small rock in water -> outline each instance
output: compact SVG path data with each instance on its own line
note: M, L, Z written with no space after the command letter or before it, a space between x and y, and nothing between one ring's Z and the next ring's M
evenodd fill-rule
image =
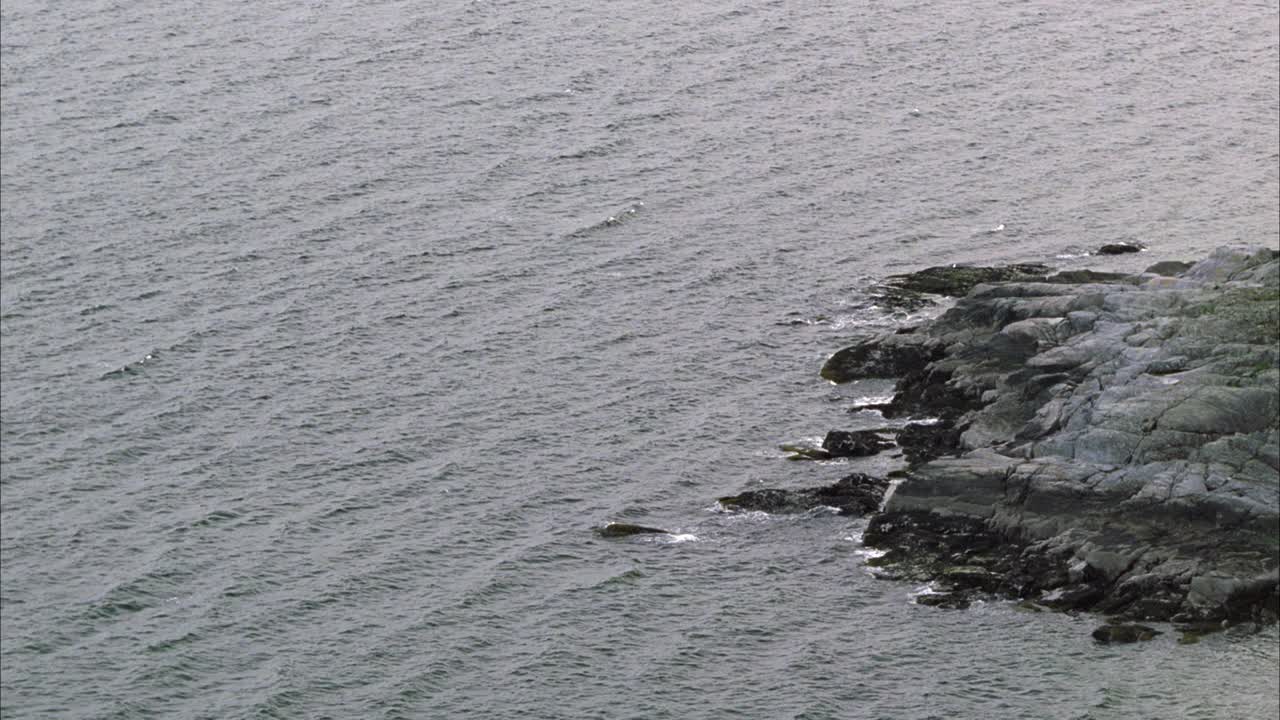
M971 604L971 600L963 594L959 593L931 593L918 596L915 598L916 604L932 607L936 607L946 609L967 609Z
M1145 248L1141 245L1125 242L1121 243L1106 244L1100 247L1097 252L1102 255L1115 255L1139 252Z
M1092 636L1096 641L1103 644L1122 643L1131 643L1150 640L1163 633L1150 627L1134 624L1107 624L1093 631Z
M668 530L626 523L611 522L597 529L598 534L604 537L624 537L642 534L670 534Z
M770 488L748 491L735 496L722 497L717 502L728 511L760 511L772 513L804 512L819 507L834 507L843 515L864 515L874 512L878 507L888 486L888 480L854 472L829 486L791 490Z

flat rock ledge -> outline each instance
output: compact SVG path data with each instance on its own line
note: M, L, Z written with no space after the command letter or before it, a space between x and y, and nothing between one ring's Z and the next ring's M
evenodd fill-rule
M874 562L888 576L933 581L940 591L928 604L961 608L978 595L1023 598L1030 607L1101 612L1122 619L1197 623L1276 622L1280 600L1280 251L1223 248L1190 267L1163 262L1147 273L1120 278L1087 273L1071 277L978 284L937 319L914 330L877 336L840 351L823 367L823 377L839 382L868 377L899 377L893 401L880 409L887 415L937 420L944 433L919 444L904 477L870 521L864 542L886 552Z

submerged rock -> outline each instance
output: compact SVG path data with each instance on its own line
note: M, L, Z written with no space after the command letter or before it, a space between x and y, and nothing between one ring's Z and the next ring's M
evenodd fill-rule
M613 538L626 537L635 535L648 534L670 534L669 531L658 528L626 523L611 522L595 530L602 537Z
M945 609L967 609L972 603L972 599L963 593L938 592L919 595L915 597L915 602L920 605Z
M940 426L909 426L897 436L912 466L864 536L867 544L887 551L883 559L897 576L941 581L951 568L980 566L985 572L951 573L956 588L967 578L981 579L970 589L1027 599L1058 609L1091 610L1137 620L1273 622L1280 611L1280 394L1280 265L1274 250L1224 250L1172 277L1082 275L1058 281L1037 280L979 285L940 317L909 334L885 334L836 353L822 371L829 380L897 370L900 380L885 415L942 417Z
M1096 641L1103 644L1130 643L1150 640L1163 633L1147 626L1132 624L1108 624L1094 630L1092 636Z
M794 453L786 459L793 460L828 460L833 457L826 449L812 447L807 445L786 443L779 446L782 451Z
M790 490L784 489L765 489L748 491L735 496L723 497L718 500L720 505L729 511L761 511L771 513L787 513L802 512L821 507L834 507L843 515L866 515L878 510L889 481L859 473L853 473L828 486Z

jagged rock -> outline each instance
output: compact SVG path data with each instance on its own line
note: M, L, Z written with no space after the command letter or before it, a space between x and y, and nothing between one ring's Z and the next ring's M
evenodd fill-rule
M935 441L922 427L902 431L898 438L911 464L904 480L866 530L866 543L888 551L882 560L899 576L938 580L948 568L974 565L972 555L992 558L980 566L1003 579L984 578L984 588L1061 609L1094 610L1133 619L1267 622L1280 613L1280 545L1275 541L1280 512L1280 265L1273 250L1222 250L1173 277L1114 278L1083 274L1069 282L1029 281L979 285L941 316L908 335L887 334L856 346L860 358L878 357L877 341L911 362L879 364L902 374L885 416L939 416L957 436Z
M601 527L596 528L596 532L603 537L614 538L625 537L643 534L671 534L667 530L639 525L626 523L611 522Z
M1130 643L1150 640L1163 633L1150 627L1133 624L1108 624L1094 630L1092 636L1096 641L1103 644Z
M718 500L721 506L730 511L760 511L772 513L802 512L819 507L835 507L843 515L867 515L878 509L888 485L888 480L873 477L860 473L853 473L828 486L790 490L784 489L765 489L748 491L735 496L723 497Z
M890 448L894 447L894 442L884 439L879 431L843 431L833 430L828 432L823 441L822 447L830 457L860 457L873 455Z

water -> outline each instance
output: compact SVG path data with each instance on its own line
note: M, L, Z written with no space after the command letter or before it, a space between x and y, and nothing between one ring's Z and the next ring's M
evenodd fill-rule
M793 487L833 481L855 465L786 463L776 445L855 425L843 408L887 385L829 386L816 377L822 359L855 335L908 320L875 308L865 291L885 274L947 262L1049 262L1060 267L1135 271L1158 259L1196 259L1224 242L1280 243L1277 2L1090 6L1067 3L606 2L154 2L7 0L2 7L3 465L0 685L3 717L1230 718L1277 716L1277 631L1179 646L1172 631L1143 647L1099 648L1088 638L1097 618L1023 613L1002 602L953 613L912 605L918 587L870 578L859 540L865 521L821 513L785 518L715 513L714 498L761 485ZM682 535L633 541L601 540L590 528L614 520L660 525ZM1150 252L1115 259L1081 254L1115 240L1147 243Z

